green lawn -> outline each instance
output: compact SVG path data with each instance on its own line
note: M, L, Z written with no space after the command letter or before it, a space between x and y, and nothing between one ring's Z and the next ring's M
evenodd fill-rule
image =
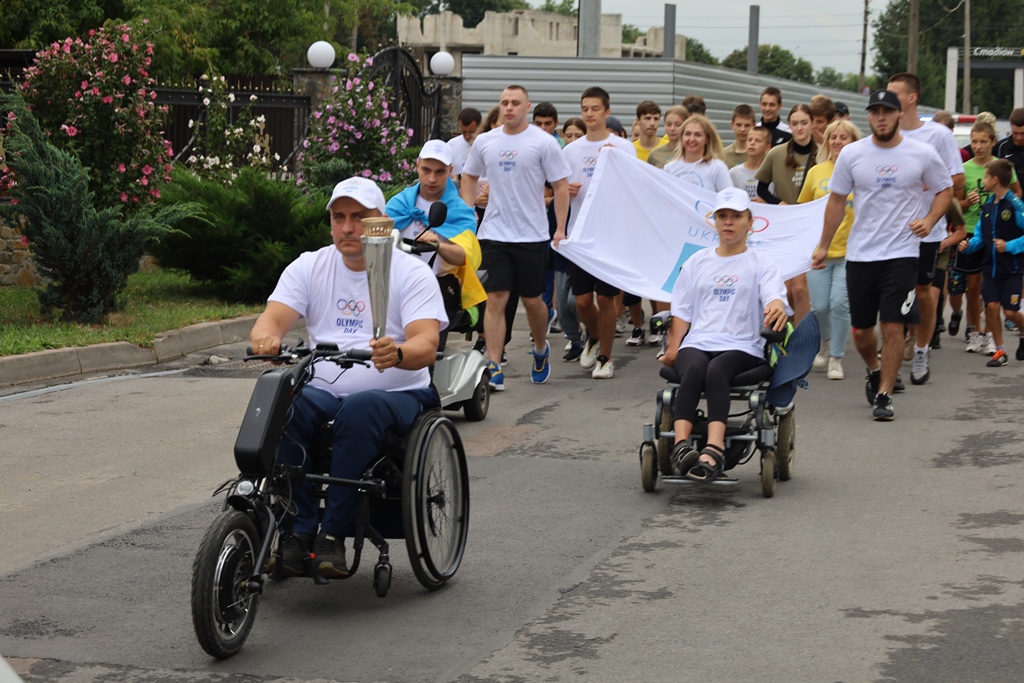
M105 325L88 325L50 322L41 316L35 289L0 287L0 356L20 354L39 350L87 345L107 342L124 341L148 348L157 334L196 323L227 319L261 312L264 306L227 303L212 297L186 275L167 271L150 271L133 274L121 299L124 308L111 316Z

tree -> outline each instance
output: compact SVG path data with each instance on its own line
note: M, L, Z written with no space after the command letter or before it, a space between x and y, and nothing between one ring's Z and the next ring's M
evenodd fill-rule
M568 16L578 16L578 6L576 0L544 0L544 3L537 8L542 11L551 12Z
M115 18L123 14L123 2L119 0L3 0L2 19L0 23L0 48L38 49L64 38L82 36L87 30L99 27L108 19Z
M855 73L848 73L844 74L831 67L823 67L817 74L815 78L815 84L824 88L831 88L855 92L859 92L859 75Z
M798 58L790 51L775 45L759 45L758 52L758 73L801 82L814 83L813 65L803 58ZM735 50L722 61L722 65L734 69L745 70L747 63L747 47Z
M686 48L685 61L714 65L719 65L719 60L713 56L707 48L698 40L687 36L686 41Z
M505 12L516 9L532 9L531 5L525 0L432 0L425 11L421 11L421 15L426 14L435 14L444 11L450 11L462 18L465 27L470 28L477 26L484 18L486 12L490 11L499 12ZM418 6L417 0L412 0L412 4Z
M644 33L637 26L630 24L623 24L622 26L621 41L623 44L630 45L634 44Z

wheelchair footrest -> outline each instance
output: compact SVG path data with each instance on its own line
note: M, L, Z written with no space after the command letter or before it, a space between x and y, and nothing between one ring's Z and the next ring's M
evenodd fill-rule
M732 486L738 484L740 479L722 475L709 482L697 481L682 476L668 475L661 478L664 483L670 485L683 485L703 487L704 486Z

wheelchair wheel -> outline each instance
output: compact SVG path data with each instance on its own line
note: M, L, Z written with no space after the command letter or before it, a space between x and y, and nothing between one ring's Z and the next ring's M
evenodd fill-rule
M485 419L488 412L490 396L489 385L490 373L484 370L471 398L463 403L464 414L467 420L472 421L481 421Z
M770 498L774 496L777 459L774 450L768 450L763 454L761 463L762 469L761 473L762 493L765 498Z
M254 623L259 601L259 593L248 589L248 582L254 571L254 561L261 545L256 528L251 518L236 510L220 513L205 534L193 564L191 607L194 629L201 646L208 654L221 659L229 657L240 651Z
M660 473L664 476L673 474L672 466L670 458L672 450L674 446L674 439L671 437L662 437L657 440L657 462ZM674 430L674 414L671 405L666 405L662 407L659 424L659 433L670 432Z
M657 455L653 446L648 443L643 443L640 448L640 460L642 485L645 492L653 492L656 487L658 475L657 459Z
M465 456L461 440L452 422L447 418L435 414L423 421L417 438L406 454L403 487L403 517L408 554L416 577L425 588L432 590L439 588L457 572L463 556L468 532L469 500L469 482Z
M777 439L779 480L789 481L792 477L795 455L795 408L779 418Z

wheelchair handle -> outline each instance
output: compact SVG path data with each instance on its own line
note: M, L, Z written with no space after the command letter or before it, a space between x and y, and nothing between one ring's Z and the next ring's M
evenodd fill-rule
M777 344L781 344L785 340L787 332L785 328L781 330L777 331L769 327L767 327L761 330L760 336L769 342Z
M400 245L401 250L411 254L420 254L437 251L439 247L439 243L427 242L423 242L413 239L403 238Z

